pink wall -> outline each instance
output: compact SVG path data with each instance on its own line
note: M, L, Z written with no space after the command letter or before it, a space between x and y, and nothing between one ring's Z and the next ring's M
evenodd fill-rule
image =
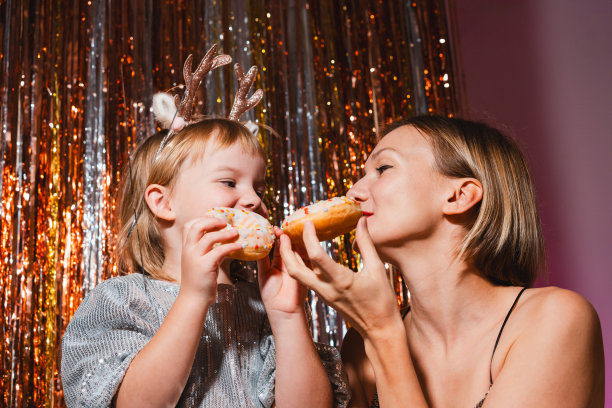
M463 72L464 99L467 107L464 116L508 127L527 155L536 185L549 261L549 281L545 283L574 290L588 299L598 312L602 325L606 357L606 384L607 406L612 406L612 209L612 62L612 0L577 1L571 0L454 0L454 28L457 39L458 72Z

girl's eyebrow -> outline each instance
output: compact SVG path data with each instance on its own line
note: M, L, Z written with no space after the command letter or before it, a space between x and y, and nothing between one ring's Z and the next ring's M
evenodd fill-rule
M236 168L231 166L232 165L222 165L212 170L211 169L211 173L221 172L225 172L227 171L232 172L236 172L240 174L242 174L242 170ZM254 183L265 185L266 185L265 177L264 177L260 180L255 180Z
M217 172L228 171L234 171L238 170L234 167L229 165L222 165L222 166L214 168L213 171Z

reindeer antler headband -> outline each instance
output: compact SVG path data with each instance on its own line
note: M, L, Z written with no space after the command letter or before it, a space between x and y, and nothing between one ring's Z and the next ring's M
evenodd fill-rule
M208 51L196 69L192 73L192 55L188 56L184 65L183 72L186 88L182 100L178 94L173 97L167 93L158 93L153 96L153 110L156 118L164 128L170 129L162 141L156 154L156 159L170 137L177 133L190 123L194 107L195 94L204 76L215 68L229 64L233 60L230 56L225 54L215 55L218 47L215 43ZM253 65L245 75L241 65L236 63L234 69L239 85L228 119L236 121L246 112L256 106L263 97L263 92L260 88L247 98L249 92L254 82L257 72L257 67Z
M154 160L156 160L169 139L191 122L196 91L205 75L214 69L229 64L233 59L227 54L214 55L218 52L216 43L208 51L196 69L192 73L192 55L188 56L184 65L183 72L186 88L182 98L178 95L173 96L164 92L155 94L153 100L153 110L155 117L163 127L169 130L157 150ZM262 99L263 91L259 88L250 98L246 98L254 82L258 69L254 66L250 68L246 75L238 62L234 69L239 85L228 119L236 121L246 112L254 107ZM137 222L143 204L144 197L134 211L134 218L127 235L131 234ZM130 180L132 179L131 170L131 160L130 165Z

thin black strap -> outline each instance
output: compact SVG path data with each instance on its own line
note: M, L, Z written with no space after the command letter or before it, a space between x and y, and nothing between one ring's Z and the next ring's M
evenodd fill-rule
M405 318L410 311L411 309L410 305L409 304L407 308L404 312L403 310L402 317L402 321Z
M519 300L519 299L523 293L527 288L528 287L523 287L521 291L518 294L515 300L507 314L501 327L496 340L495 343L491 358L490 371L490 385L494 384L493 383L492 376L492 361L502 333L505 326L511 314Z

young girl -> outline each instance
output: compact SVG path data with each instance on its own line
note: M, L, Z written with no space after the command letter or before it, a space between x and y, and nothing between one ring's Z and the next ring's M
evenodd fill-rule
M222 206L248 210L267 216L267 209L262 201L266 163L263 151L253 134L238 122L224 119L209 119L187 126L175 135L159 150L164 133L157 133L138 148L133 160L131 181L124 184L120 212L122 226L119 243L123 260L134 273L106 280L93 289L80 306L68 326L62 341L62 381L68 407L144 406L227 407L318 406L345 405L347 386L342 380L338 355L332 348L312 343L304 308L305 289L286 274L277 252L271 264L267 257L259 263L259 286L239 276L230 276L229 253L240 248L240 244L232 243L238 233L234 230L220 231L224 224L215 218L203 216L208 208Z
M353 394L352 407L604 407L604 363L601 327L595 309L578 294L555 287L532 288L537 273L545 264L542 234L529 172L519 148L499 131L483 124L452 118L424 116L403 121L389 127L365 164L365 174L347 194L359 202L364 214L357 227L356 242L363 258L364 269L355 273L334 262L320 247L312 224L304 228L304 243L313 268L308 268L292 250L289 238L281 235L281 254L290 274L313 289L345 316L352 326L342 344L342 353ZM400 315L383 261L398 267L410 293L410 310Z

